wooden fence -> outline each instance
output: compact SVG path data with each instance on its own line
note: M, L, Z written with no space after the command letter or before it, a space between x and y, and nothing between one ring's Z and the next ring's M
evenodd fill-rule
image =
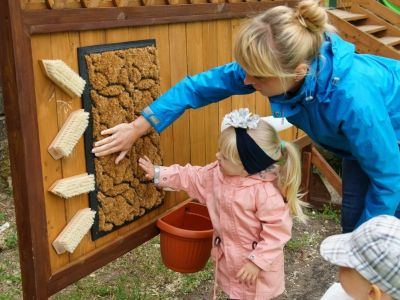
M47 152L47 148L70 112L82 107L79 98L66 104L62 100L67 96L47 79L39 65L40 59L61 59L78 71L77 47L149 39L156 39L160 65L162 92L185 76L232 61L232 44L240 23L240 18L275 5L295 5L296 1L278 1L188 4L163 2L143 2L126 0L104 1L26 1L4 0L0 5L1 67L10 152L24 294L25 299L44 299L151 238L159 233L153 224L158 217L184 200L186 196L182 194L169 194L164 205L137 221L93 242L88 235L72 254L57 255L51 243L77 210L88 206L88 196L81 196L65 201L47 192L48 187L58 179L85 172L84 144L80 141L70 158L54 161ZM161 135L161 144L165 164L180 163L205 164L215 159L220 122L225 113L240 107L249 107L251 111L265 116L270 114L268 100L257 93L249 96L233 97L198 110L188 111ZM282 133L283 138L290 140L297 136L294 128ZM100 6L109 8L83 8L92 6Z

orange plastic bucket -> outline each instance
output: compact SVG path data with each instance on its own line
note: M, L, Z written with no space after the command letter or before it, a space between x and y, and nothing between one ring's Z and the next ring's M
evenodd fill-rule
M211 221L209 217L208 211L206 206L195 202L190 202L185 205L173 211L167 215L157 220L157 226L160 230L160 240L161 256L164 264L169 268L175 271L183 273L192 273L203 269L210 256L211 251L213 230Z

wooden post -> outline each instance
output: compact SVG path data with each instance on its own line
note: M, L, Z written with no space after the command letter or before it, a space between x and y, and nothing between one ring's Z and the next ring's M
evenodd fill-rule
M37 119L35 97L30 38L22 24L21 1L7 0L0 2L0 18L1 70L3 83L4 105L7 124L15 206L18 235L21 271L24 299L47 299L47 283L50 276L50 267L48 258L47 237L47 227L43 197L44 192L41 184L36 184L43 181L40 159L40 151L38 141ZM31 226L34 222L36 226Z

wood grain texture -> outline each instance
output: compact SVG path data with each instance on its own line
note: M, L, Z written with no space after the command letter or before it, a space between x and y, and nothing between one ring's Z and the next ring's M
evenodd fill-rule
M139 222L92 242L88 235L73 255L56 255L50 244L76 210L87 206L86 196L65 201L44 191L57 179L80 173L85 165L82 145L78 145L72 157L58 162L53 160L46 149L71 111L81 107L80 99L67 96L47 79L39 67L38 60L44 58L62 59L77 71L76 48L83 46L155 38L159 54L161 78L161 88L163 92L188 74L193 74L232 61L232 44L239 22L231 18L266 8L273 3L203 4L137 7L123 7L111 9L86 8L61 10L57 9L20 12L18 7L12 0L0 4L1 26L1 40L6 46L1 54L3 80L9 136L14 141L10 146L18 229L19 234L24 293L44 298L102 266L157 234L154 221L167 210L186 199L186 195L173 193L167 196L165 205L147 215ZM190 163L203 165L215 160L221 118L240 104L260 114L269 112L263 97L252 95L247 98L238 98L233 106L231 98L196 111L186 112L182 118L160 134L165 165ZM273 5L293 2L274 1ZM27 4L41 4L33 1ZM13 46L18 40L18 48ZM4 20L13 20L9 24Z
M35 100L34 74L30 38L26 33L22 23L21 9L19 0L0 1L0 42L2 46L0 53L0 59L5 113L7 121L7 133L9 141L9 148L14 202L18 235L19 254L21 270L23 293L24 299L45 299L47 295L47 282L51 272L50 268L46 218L45 213L43 181L40 148L39 144L37 110Z
M223 3L164 5L149 5L138 7L121 7L110 9L99 8L87 9L82 8L78 9L57 9L47 10L45 14L42 10L27 10L23 11L23 22L27 29L31 33L39 33L90 30L106 28L110 28L136 26L166 24L201 21L238 18L247 16L278 5L283 5L294 6L299 2L296 0L278 0L274 1L266 1L242 3Z

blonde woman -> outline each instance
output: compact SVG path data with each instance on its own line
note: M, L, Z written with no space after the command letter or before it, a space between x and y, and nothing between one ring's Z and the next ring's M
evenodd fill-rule
M298 216L301 220L305 218L300 207L299 190L301 175L300 155L293 144L280 140L274 128L255 115L251 115L247 109L239 109L225 116L222 126L223 130L219 139L219 151L216 155L217 161L203 167L189 165L184 166L174 165L167 167L154 166L147 157L139 159L139 164L149 179L153 179L158 186L171 188L175 190L184 190L192 197L207 205L214 231L212 256L215 262L215 277L218 284L230 299L271 299L284 292L284 270L283 247L291 236L292 216ZM280 191L285 191L285 199Z
M234 55L236 61L184 79L144 110L141 117L130 124L121 124L102 133L113 135L97 143L93 151L100 156L121 151L115 162L121 160L136 139L142 135L152 126L159 132L176 120L187 108L197 108L233 95L253 93L257 90L269 98L273 116L279 118L287 117L288 121L302 129L317 143L343 157L343 178L342 225L344 232L349 232L368 219L383 214L400 216L400 209L396 213L400 200L400 155L399 151L400 129L400 61L371 55L356 54L354 45L343 40L333 32L334 28L329 25L326 11L315 0L300 1L296 8L277 6L247 21L242 27L235 42Z

